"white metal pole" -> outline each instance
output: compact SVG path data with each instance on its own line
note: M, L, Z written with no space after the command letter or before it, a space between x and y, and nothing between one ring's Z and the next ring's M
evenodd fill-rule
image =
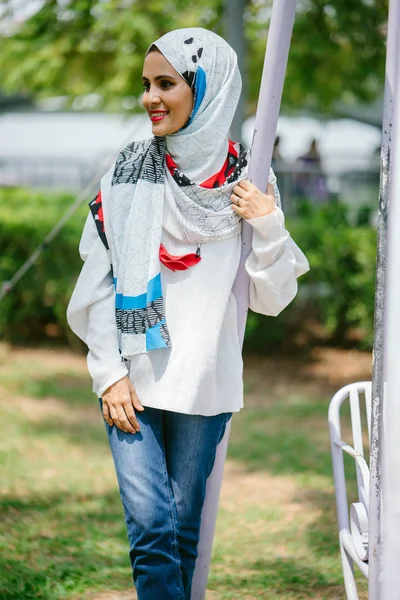
M395 78L393 85L393 129L392 146L393 150L392 167L392 180L390 190L390 214L388 242L388 265L387 310L385 321L385 362L387 377L387 388L385 396L385 414L384 418L385 436L383 451L383 568L381 579L382 600L400 600L400 571L399 567L400 545L400 403L399 399L400 387L400 235L400 67L399 46L395 45L391 50L395 49L395 54L392 58L396 65ZM398 34L400 25L400 0L391 0L389 10L390 24Z
M224 6L225 8L225 39L235 51L237 55L238 63L242 78L242 91L231 127L230 134L235 142L242 142L242 127L244 120L245 106L247 86L247 74L245 68L245 49L244 20L244 15L246 0L225 0Z
M399 54L400 0L390 0L388 22L384 106L382 134L381 163L381 173L379 195L379 216L378 223L376 289L375 294L374 349L372 385L371 433L370 452L370 486L369 511L369 600L380 600L381 545L381 470L383 437L382 433L383 403L383 392L385 376L384 342L385 294L387 271L387 238L388 216L391 193L393 117L394 113L394 92L399 60Z
M295 14L296 0L274 0L271 18L254 131L249 169L249 179L262 190L266 191L276 131L286 69ZM193 583L191 600L204 600L206 592L207 582L223 472L229 436L228 430L219 446L213 471L208 481L206 498L203 510L200 540ZM240 264L233 290L236 298L238 309L238 328L240 340L243 343L248 307L249 281L244 265L251 249L252 230L250 225L244 223L242 231L242 251Z

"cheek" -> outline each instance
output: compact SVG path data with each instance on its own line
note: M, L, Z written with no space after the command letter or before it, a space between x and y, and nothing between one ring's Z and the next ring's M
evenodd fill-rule
M148 101L148 93L145 91L142 96L141 102L143 107L147 110L149 102Z
M182 90L177 89L175 95L174 93L173 99L171 96L171 108L173 108L179 112L180 116L184 115L188 118L193 108L193 96L191 91L189 88L189 94L187 89Z
M190 91L190 95L187 96L186 103L186 109L188 116L190 115L193 109L194 101L193 95Z

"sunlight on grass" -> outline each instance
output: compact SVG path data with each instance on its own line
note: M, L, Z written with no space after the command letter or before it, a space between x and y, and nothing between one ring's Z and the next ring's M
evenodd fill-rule
M4 600L70 600L101 599L100 593L109 590L131 590L131 581L125 527L111 458L97 401L91 391L84 358L63 352L14 349L0 356L1 406L5 433L0 440L0 459L2 464L0 545L2 557L0 567L0 597ZM214 547L208 599L329 600L345 598L338 552L336 520L326 420L327 398L315 399L297 393L244 410L234 418Z

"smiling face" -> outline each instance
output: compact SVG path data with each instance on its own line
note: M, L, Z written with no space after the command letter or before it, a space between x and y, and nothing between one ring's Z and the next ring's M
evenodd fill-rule
M153 50L145 58L142 77L145 90L142 101L144 107L148 113L152 123L152 131L154 135L159 137L175 133L183 127L188 120L193 108L193 93L189 86L159 51Z

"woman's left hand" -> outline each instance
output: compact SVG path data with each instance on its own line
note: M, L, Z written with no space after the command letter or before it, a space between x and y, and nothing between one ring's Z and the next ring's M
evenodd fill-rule
M267 193L263 193L253 184L246 180L242 180L239 184L234 187L230 198L232 202L233 210L239 215L246 220L262 217L271 214L276 208L273 184L268 183Z

